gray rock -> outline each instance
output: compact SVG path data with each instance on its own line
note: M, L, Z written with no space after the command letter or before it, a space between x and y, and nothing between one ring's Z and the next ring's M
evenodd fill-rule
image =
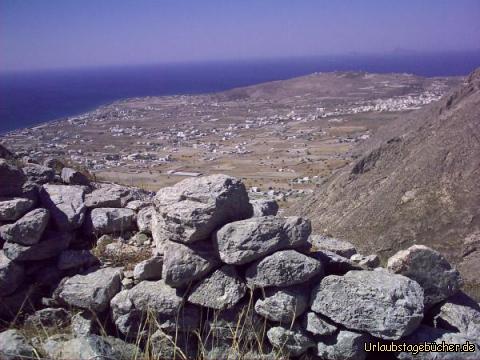
M26 176L21 170L14 166L10 164L4 159L0 159L0 184L2 184L0 187L0 196L16 196L22 194L22 188L26 180Z
M61 172L61 177L63 182L70 185L89 185L90 182L88 178L83 174L75 169L64 167Z
M310 312L305 316L303 324L305 329L309 332L315 335L325 336L332 335L338 330L338 327L329 323L328 321L317 314L313 312Z
M31 346L23 334L17 330L11 329L0 333L0 359L5 360L36 359L36 353L35 349Z
M55 174L60 175L62 171L62 170L65 166L59 159L53 158L47 158L43 163L43 165L52 169L55 171Z
M21 245L33 245L39 242L42 235L49 221L49 212L45 209L36 209L29 212L14 223L1 226L0 229L0 235L5 241L17 243Z
M18 198L8 198L0 199L0 222L16 221L26 213L33 208L34 204L33 200L25 198L21 198L17 197Z
M382 270L377 271L351 271L343 276L332 275L325 277L313 292L311 298L311 309L348 328L352 330L363 331L384 339L398 339L413 332L423 319L423 291L417 283L401 275L392 274Z
M58 269L63 270L73 269L76 268L83 267L87 268L99 262L96 256L92 254L89 250L69 250L71 249L62 251L57 261L57 265Z
M113 355L113 359L117 360L121 360L144 359L146 358L139 347L133 344L124 341L116 337L111 336L107 336L102 338L112 347Z
M319 251L325 250L347 258L349 258L353 255L357 253L355 246L349 242L326 236L320 235L310 235L309 241L314 249Z
M138 281L147 280L158 280L162 278L163 256L154 256L137 264L133 271L133 275L134 279Z
M8 258L17 262L28 261L36 261L48 259L56 256L64 250L68 248L73 239L72 233L65 233L49 232L47 231L40 242L31 246L25 246L14 243L5 243L3 251Z
M260 315L272 321L283 323L288 325L293 323L293 320L302 315L308 306L309 296L307 290L300 287L290 287L292 288L276 289L266 289L265 299L259 299L256 301L254 309Z
M271 199L260 199L256 200L251 200L250 202L252 206L253 210L253 216L255 217L272 216L276 216L278 212L279 207L277 202L275 200Z
M475 348L474 341L463 334L459 333L452 333L439 329L432 328L424 325L421 325L414 333L402 339L402 343L413 344L436 343L441 345L443 341L447 344L464 344L468 341L471 347ZM414 354L411 352L403 352L397 353L397 358L401 360L478 360L480 357L480 350L477 337L476 342L476 348L474 352L421 352Z
M150 345L153 358L158 359L172 360L175 359L196 359L201 357L197 357L197 346L195 336L190 334L185 335L185 334L170 335L166 334L160 330L158 330L149 338L150 342ZM208 356L207 359L211 360Z
M367 356L364 346L369 340L369 335L358 333L345 330L341 330L335 335L325 337L320 340L317 345L317 355L321 358L327 360L335 360L339 359L346 360L364 360Z
M209 308L220 310L231 308L241 300L246 293L246 285L238 275L235 269L231 266L226 265L219 269L203 280L194 286L188 300L189 302Z
M28 181L32 183L39 184L45 184L53 181L55 177L55 172L51 168L33 163L29 163L22 168L23 173L26 175Z
M165 247L162 273L166 283L173 287L181 287L187 285L192 282L199 279L211 271L219 262L209 244L201 243L189 246L178 243L168 242Z
M85 205L89 208L120 208L125 206L132 198L131 194L129 189L118 185L108 184L101 187L86 195L85 200Z
M147 314L154 314L161 329L168 332L185 331L192 331L198 327L199 321L199 312L198 308L191 305L183 306L183 294L177 292L177 290L167 285L162 279L158 281L143 281L132 288L128 290L124 290L117 294L111 301L112 317L119 331L128 337L136 338Z
M208 239L214 231L229 222L245 219L251 216L252 210L244 184L238 179L224 175L213 175L205 177L186 179L171 187L160 189L155 198L157 225L153 234L155 241L164 239L168 239L184 243L190 243Z
M46 308L37 311L31 315L26 318L25 323L26 324L35 328L43 330L45 328L56 328L56 329L64 327L68 325L70 321L70 314L65 310L61 308Z
M97 335L92 335L85 337L81 337L71 338L65 335L57 335L48 338L43 346L44 350L50 358L58 360L67 360L76 359L81 360L104 359L116 359L114 351L112 347L104 338Z
M151 238L147 235L143 233L139 232L132 237L128 240L136 245L141 246L146 245L151 243Z
M354 262L349 259L327 250L320 250L316 251L314 250L309 252L310 256L322 262L325 269L325 273L329 274L342 275L352 270L364 270L364 268L358 264Z
M146 207L141 209L140 209L137 215L137 226L139 230L140 231L149 234L153 233L152 232L152 215L153 217L155 211L153 207Z
M116 208L94 208L87 217L87 228L97 235L108 234L121 233L136 229L136 214L132 209Z
M71 330L72 334L77 337L84 336L88 336L97 333L97 321L92 313L88 311L83 311L74 315L71 319Z
M366 269L373 269L380 266L380 258L375 254L370 255L366 256L359 254L355 254L351 256L350 260L362 267Z
M297 217L278 218L271 216L266 217L256 217L227 224L217 231L214 237L214 241L219 252L221 260L228 264L245 264L254 260L261 258L278 250L301 247L308 245L307 241L311 230L311 226L310 221Z
M440 328L454 332L460 332L474 339L480 339L480 305L461 291L444 302L436 306L433 310L433 318L435 327Z
M48 209L58 229L62 231L70 231L78 228L84 223L86 208L84 204L84 195L85 191L83 187L79 186L55 185L43 185L43 186L40 192L40 196L43 206Z
M282 287L299 284L307 281L313 278L320 279L323 275L323 268L321 262L298 252L293 250L279 251L256 262L249 266L245 274L248 286L252 288L259 287L268 287L273 286Z
M24 270L23 266L15 263L9 259L4 255L3 251L0 250L0 296L5 296L14 293L17 289L22 283L24 279Z
M406 276L414 280L422 286L424 293L425 307L429 308L433 305L446 299L457 292L462 285L462 280L458 271L452 268L446 259L438 252L422 245L414 245L407 249L399 252L389 258L387 267L392 272Z
M144 208L149 207L151 207L151 203L145 201L139 200L135 200L128 202L128 203L125 207L132 210L137 211L137 212Z
M106 310L110 301L121 289L121 268L104 268L84 275L76 275L67 279L61 283L56 291L56 297L60 299L67 304L96 312L102 312Z
M268 339L272 345L276 348L280 350L281 354L286 355L295 356L299 356L306 352L309 348L313 348L317 345L303 332L299 329L288 329L280 326L278 327L273 327L267 331L267 335Z

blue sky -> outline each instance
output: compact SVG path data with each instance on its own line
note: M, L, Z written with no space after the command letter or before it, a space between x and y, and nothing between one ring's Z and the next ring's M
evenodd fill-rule
M464 50L480 48L480 0L252 0L0 0L0 70L95 66L235 59L265 58L353 53L390 52L398 48L422 51Z

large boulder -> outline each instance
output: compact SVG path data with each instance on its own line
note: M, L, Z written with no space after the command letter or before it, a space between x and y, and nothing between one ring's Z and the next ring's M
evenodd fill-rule
M168 285L175 287L181 287L201 278L208 273L220 263L210 245L203 242L188 246L183 244L172 242L168 242L165 247L162 275Z
M391 272L409 277L421 285L424 291L425 307L429 308L433 305L446 299L460 290L462 284L462 280L458 271L450 266L447 260L438 252L422 245L414 245L405 250L400 251L388 259L388 268Z
M480 305L461 291L444 302L435 307L432 312L433 316L433 320L435 327L441 328L455 332L460 332L474 339L480 339Z
M251 200L250 202L252 206L253 210L253 216L255 217L272 216L276 216L278 212L279 208L278 204L276 200L270 199L260 199L256 200Z
M322 251L323 250L335 253L336 254L348 258L357 253L355 246L349 242L326 236L320 235L311 235L309 239L313 249Z
M84 221L86 208L84 204L84 199L85 189L80 186L54 185L43 185L43 186L40 192L40 196L43 206L48 209L58 229L62 231L71 231L81 227Z
M21 169L26 176L28 181L32 183L39 184L45 184L53 181L55 177L55 173L54 170L48 167L36 164L31 163L26 165Z
M255 312L269 320L289 325L307 309L309 298L308 293L305 288L297 287L290 287L292 288L276 289L267 289L265 292L265 297L257 300L254 307Z
M178 331L192 331L198 327L199 321L199 312L198 308L192 305L183 306L183 294L166 284L162 279L158 281L143 281L128 290L124 290L117 294L111 301L112 317L119 331L128 337L136 337L141 330L146 316L153 314L162 330L170 333Z
M133 210L124 208L96 208L91 210L91 211L87 218L87 229L96 235L120 233L126 232L136 228L136 214Z
M33 208L34 204L33 200L30 199L17 197L18 198L8 198L0 199L0 222L16 221L26 213Z
M223 262L237 265L244 264L263 257L276 251L289 248L293 248L304 247L308 245L307 241L311 231L311 226L310 221L297 217L278 218L271 216L266 217L255 217L250 219L229 223L216 232L214 240L220 256Z
M319 280L323 275L323 267L321 262L298 252L294 250L279 251L256 262L249 266L245 274L248 286L253 288L272 287L270 286L283 287L303 283L315 277Z
M244 184L238 179L224 175L214 175L205 177L186 179L171 187L160 189L155 198L157 225L153 234L156 241L166 239L186 243L190 243L208 239L215 230L230 222L249 218L252 214L252 208Z
M325 277L313 291L311 298L311 309L316 312L351 330L363 331L384 339L398 339L413 332L423 319L423 291L419 284L401 275L392 274L384 270L376 271L351 271L343 276L332 275Z
M5 360L33 359L37 358L35 349L29 343L25 336L17 330L11 329L0 333L0 359Z
M16 196L22 194L22 188L26 180L26 176L21 170L7 162L5 159L0 159L0 196Z
M100 313L107 309L111 299L121 290L121 280L122 272L120 268L103 268L84 275L80 274L64 280L57 289L55 296L65 303L70 305Z
M299 356L306 352L310 348L314 348L315 344L311 338L305 333L299 329L295 328L293 329L289 329L279 326L273 327L267 331L267 337L271 344L280 351L283 356Z
M4 225L0 227L0 237L6 241L16 243L22 245L33 245L39 242L50 218L48 210L41 208L31 211L15 222L16 223Z
M88 178L82 173L74 169L66 167L62 169L61 174L62 181L67 184L72 185L89 185L90 182Z
M335 335L324 337L317 343L317 354L321 359L328 360L336 360L340 359L345 360L363 360L367 357L367 353L365 350L365 345L369 340L369 336L365 334L345 330L341 330Z
M3 251L0 251L0 296L5 296L14 293L17 288L21 285L24 278L24 268L20 265L15 263L9 259L4 255Z
M47 231L40 242L31 246L26 246L15 243L5 243L3 250L5 254L8 258L17 262L28 261L36 261L48 259L56 256L69 247L73 239L72 233L60 233Z
M194 286L188 300L189 302L209 308L220 310L231 308L239 302L243 298L246 293L246 286L233 267L226 265L219 269L203 280Z

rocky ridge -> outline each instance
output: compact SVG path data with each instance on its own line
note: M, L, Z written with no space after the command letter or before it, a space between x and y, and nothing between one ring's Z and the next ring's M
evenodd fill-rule
M225 175L215 175L185 180L156 194L113 184L94 183L72 169L60 170L38 165L25 171L8 159L0 160L1 199L0 205L2 248L0 255L0 317L3 330L0 334L0 359L35 358L64 359L198 358L213 359L269 359L306 357L331 360L375 358L377 354L366 352L364 343L441 342L474 343L475 352L441 353L443 359L479 359L480 311L478 304L460 291L462 279L439 252L424 246L414 246L393 256L385 268L380 268L377 256L362 256L350 242L313 234L310 221L304 217L276 217L277 206L250 204L247 190L241 180ZM393 358L409 358L410 352L388 354ZM431 353L419 353L417 359L431 359Z

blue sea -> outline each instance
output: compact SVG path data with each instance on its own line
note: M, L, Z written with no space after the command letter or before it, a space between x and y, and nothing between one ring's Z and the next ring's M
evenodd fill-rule
M59 119L83 113L104 104L126 98L160 95L191 94L214 92L268 81L285 79L317 72L352 70L385 73L411 73L424 76L445 76L466 75L480 65L480 50L478 51L428 54L408 53L395 53L385 56L347 55L284 59L193 63L96 68L0 73L0 133L31 126L47 121Z

